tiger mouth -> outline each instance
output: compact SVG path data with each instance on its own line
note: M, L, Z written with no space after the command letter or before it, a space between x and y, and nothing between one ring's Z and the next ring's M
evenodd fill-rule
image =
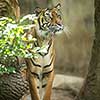
M40 34L42 36L45 37L51 36L56 34L56 35L60 33L58 32L62 33L62 31L64 28L64 26L60 24L55 24L57 25L49 25L48 29L47 27L43 27L46 29L44 31L42 28L40 33L42 32L42 34Z

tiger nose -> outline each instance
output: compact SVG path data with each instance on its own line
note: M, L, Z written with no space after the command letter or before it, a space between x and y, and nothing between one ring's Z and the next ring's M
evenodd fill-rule
M64 29L64 25L61 25L60 28L60 30L63 30Z
M64 27L62 23L57 23L60 29L62 30Z

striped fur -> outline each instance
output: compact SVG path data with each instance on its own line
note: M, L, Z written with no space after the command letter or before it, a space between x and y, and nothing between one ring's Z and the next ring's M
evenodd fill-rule
M54 36L53 36L55 32L62 30L63 29L58 27L61 26L62 25L60 21L62 19L58 16L57 12L58 8L57 7L53 7L55 8L49 9L49 13L48 13L48 9L43 9L38 12L35 12L38 17L37 21L33 21L33 23L37 25L38 22L38 31L37 30L36 28L33 28L31 32L27 33L26 33L25 37L27 37L31 34L33 37L37 39L37 41L33 43L33 48L36 47L41 47L43 44L48 45L47 52L48 53L39 53L40 56L37 58L27 58L25 59L27 67L27 78L29 82L30 89L32 100L51 100L52 82L53 84L54 74L54 64L55 58L54 41ZM41 32L42 32L45 31L47 32L47 35L45 36L39 35L42 34L37 32ZM29 52L31 52L30 49ZM48 14L46 15L47 12ZM58 20L59 18L59 22ZM57 26L58 24L59 26ZM58 28L60 29L57 29Z
M27 72L28 79L30 86L30 90L32 98L32 100L50 100L50 95L48 94L51 94L51 89L52 84L54 76L54 66L55 54L54 45L54 41L53 37L48 40L43 40L45 41L41 40L43 41L39 40L39 41L43 42L49 45L47 52L48 53L41 54L40 52L40 56L37 58L32 58L28 59L30 58L25 59L27 67L28 67ZM44 97L47 99L43 99L43 96L47 96L48 97ZM49 91L50 93L48 93ZM32 88L33 87L35 88Z

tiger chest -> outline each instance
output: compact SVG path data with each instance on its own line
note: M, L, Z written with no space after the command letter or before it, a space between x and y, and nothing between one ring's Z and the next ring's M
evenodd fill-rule
M36 59L31 59L32 64L31 71L31 72L35 73L38 77L39 79L43 78L45 74L48 74L51 70L52 72L53 66L53 59L54 61L53 52L52 54L49 50L49 53L43 57L44 56L41 56Z
M40 87L40 85L39 85L41 81L42 88L43 87L45 87L47 83L48 79L49 73L52 72L53 68L53 63L54 65L53 60L54 62L54 57L53 52L49 51L48 54L43 57L41 56L36 59L32 59L32 65L34 66L31 67L31 71L34 75L36 80L37 86L38 87Z

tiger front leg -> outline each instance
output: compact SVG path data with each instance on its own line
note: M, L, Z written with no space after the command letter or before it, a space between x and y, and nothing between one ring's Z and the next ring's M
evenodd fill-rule
M54 78L54 69L52 72L48 74L48 79L46 89L43 100L51 100L51 98L52 86Z
M36 76L31 73L27 73L29 74L28 77L29 86L32 100L40 100L37 88Z
M37 83L36 78L37 80L36 75L34 75L31 71L32 66L33 67L31 62L30 59L25 59L27 67L27 79L29 83L29 85L31 97L32 100L40 100L37 88Z

